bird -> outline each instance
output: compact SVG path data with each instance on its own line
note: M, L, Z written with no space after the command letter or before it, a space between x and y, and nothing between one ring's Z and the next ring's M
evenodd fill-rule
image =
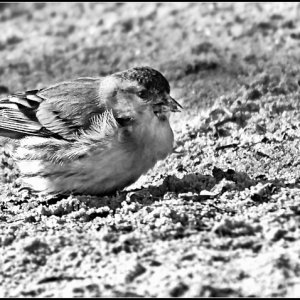
M175 99L170 96L170 86L168 81L159 71L147 66L140 66L117 72L101 77L83 77L57 83L44 88L13 93L0 100L0 135L13 143L11 157L15 163L22 185L32 191L40 193L106 195L123 189L133 183L155 165L157 161L165 159L173 151L174 135L169 120L171 113L181 111L182 107Z

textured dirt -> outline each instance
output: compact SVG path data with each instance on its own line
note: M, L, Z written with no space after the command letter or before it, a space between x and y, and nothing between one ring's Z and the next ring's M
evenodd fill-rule
M208 296L274 296L295 297L300 295L300 97L299 91L300 75L300 3L123 3L68 3L4 4L0 5L0 92L3 97L10 92L39 88L62 80L85 76L98 76L140 65L148 65L161 71L171 83L171 93L185 108L182 113L176 113L171 119L176 138L174 153L125 191L107 197L73 196L59 198L36 196L25 190L17 191L12 184L2 184L0 199L0 297L144 296L183 297Z

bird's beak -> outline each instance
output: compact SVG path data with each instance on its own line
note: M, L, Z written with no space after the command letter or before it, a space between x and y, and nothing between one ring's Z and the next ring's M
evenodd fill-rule
M179 108L183 109L183 107L174 99L169 95L167 97L167 104L172 112L180 112L181 110Z

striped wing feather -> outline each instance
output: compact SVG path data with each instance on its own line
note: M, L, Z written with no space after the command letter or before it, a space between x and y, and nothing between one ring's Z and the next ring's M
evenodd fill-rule
M49 136L66 139L72 139L75 133L79 133L83 129L88 129L91 124L91 117L106 112L106 106L100 102L98 90L101 80L100 78L81 78L76 80L57 84L44 89L28 91L23 93L16 93L4 99L0 100L0 135L7 136L13 138L20 138L28 135L45 137Z

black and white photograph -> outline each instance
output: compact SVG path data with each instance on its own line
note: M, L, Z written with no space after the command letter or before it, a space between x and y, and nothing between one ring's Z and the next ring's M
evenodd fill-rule
M300 296L300 2L0 2L0 298L7 298L164 298L261 297L296 298Z

